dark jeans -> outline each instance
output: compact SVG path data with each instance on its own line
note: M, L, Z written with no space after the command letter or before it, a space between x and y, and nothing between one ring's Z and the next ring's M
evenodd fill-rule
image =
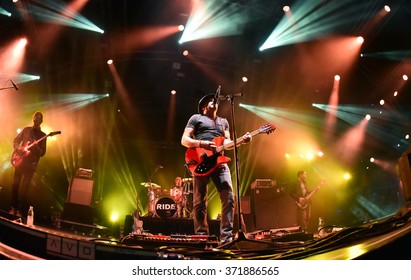
M221 164L210 176L194 176L193 183L193 193L194 228L195 234L209 234L209 229L207 219L207 201L208 181L211 179L215 185L220 197L221 205L220 241L224 241L232 235L233 227L234 200L230 170L227 164Z
M308 206L304 209L298 209L297 211L297 215L298 223L301 227L303 231L307 231L309 222L311 215L311 205L306 205Z
M24 211L28 211L28 196L30 183L35 171L35 165L26 165L15 168L12 185L12 207L17 210Z

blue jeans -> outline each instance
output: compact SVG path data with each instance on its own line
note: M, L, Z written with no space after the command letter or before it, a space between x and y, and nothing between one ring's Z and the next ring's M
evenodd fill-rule
M220 238L221 242L232 236L233 226L234 200L230 168L229 170L228 164L220 164L215 171L208 176L194 176L193 183L193 190L194 230L196 234L209 234L209 229L207 219L207 201L208 181L211 179L215 185L220 197L221 206Z

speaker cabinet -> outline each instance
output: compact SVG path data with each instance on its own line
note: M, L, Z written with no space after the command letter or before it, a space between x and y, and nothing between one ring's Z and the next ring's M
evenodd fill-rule
M287 194L276 188L256 188L251 190L250 196L252 213L254 214L254 224L255 230L263 230L295 226L297 225L297 207L294 202L294 200Z
M78 178L74 177L73 179L72 177L70 184L67 197L67 202L70 203L90 206L92 201L92 197L94 181L89 179Z
M89 206L85 205L70 203L65 203L63 211L63 220L64 220L85 224L93 224L94 217L93 213L93 209Z
M240 198L242 218L241 216L242 222L242 229L246 231L244 232L249 232L254 231L254 226L253 215L251 214L250 197L248 196L243 196ZM239 229L238 224L238 212L237 203L235 203L234 215L233 226L234 231L236 231Z

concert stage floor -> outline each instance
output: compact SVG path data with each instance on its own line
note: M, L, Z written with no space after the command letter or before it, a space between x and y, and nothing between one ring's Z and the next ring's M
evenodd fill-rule
M355 226L338 228L334 226L327 226L322 229L322 236L301 232L296 228L271 229L262 231L250 232L240 232L232 243L220 244L216 235L204 236L193 235L188 229L192 222L188 219L177 219L163 220L156 218L144 218L144 232L139 234L131 233L119 238L111 237L111 229L96 225L90 225L67 221L61 221L59 228L51 225L37 225L29 227L16 217L5 212L0 212L0 256L4 259L92 259L96 260L141 259L149 260L180 259L190 260L203 259L243 259L253 260L264 259L319 259L323 260L336 259L410 259L411 255L407 247L411 240L411 210L404 213L381 220ZM218 229L218 221L211 221L210 227L214 230Z

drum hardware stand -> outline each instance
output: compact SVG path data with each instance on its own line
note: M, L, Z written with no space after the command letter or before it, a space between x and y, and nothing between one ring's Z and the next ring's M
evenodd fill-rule
M184 181L184 179L183 180L183 210L182 208L183 213L182 213L184 218L187 218L192 219L194 214L193 208L192 210L188 209L187 204L188 199L187 199L190 194L189 188L190 186L190 181ZM192 183L193 178L193 174L190 171L187 163L184 164L185 170L185 174L183 178L187 178L190 177ZM192 189L193 188L191 193L194 195L194 185L192 185ZM189 176L186 175L188 174Z
M274 246L269 242L260 240L248 239L245 234L245 224L243 218L241 207L240 188L240 181L239 164L237 144L237 138L235 126L234 101L234 97L242 96L242 93L235 93L237 94L232 94L221 96L218 94L216 102L219 100L227 100L230 102L231 114L232 125L234 150L235 166L236 172L236 183L237 209L238 227L238 231L234 240L226 243L217 248L221 248L228 249L232 247L238 249L242 249L237 247L237 243L243 243L248 242L257 243L265 248ZM247 245L244 247L249 248ZM253 247L256 248L255 244Z
M157 165L153 172L151 174L148 181L150 186L148 189L149 207L148 217L154 217L155 215L155 196L154 189L152 185L152 179L154 175L158 170L159 169L163 168L163 166L159 165Z
M183 182L183 187L182 200L181 205L182 203L182 217L185 218L192 218L192 214L193 214L192 210L188 209L188 196L193 192L190 192L190 183L188 180L187 182Z

